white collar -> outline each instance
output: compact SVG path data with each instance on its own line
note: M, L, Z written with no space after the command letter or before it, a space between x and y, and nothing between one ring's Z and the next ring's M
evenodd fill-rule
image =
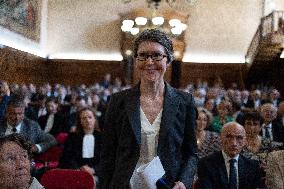
M229 160L234 159L238 162L239 156L239 154L232 158L230 157L222 150L222 154L224 158L225 162L229 162Z
M269 127L267 128L272 129L272 123L270 122L269 124L265 124L265 122L262 126L262 128Z
M20 132L22 124L22 122L21 122L15 127L11 126L8 122L7 120L7 129L10 129L12 131L13 128L16 128L17 132Z

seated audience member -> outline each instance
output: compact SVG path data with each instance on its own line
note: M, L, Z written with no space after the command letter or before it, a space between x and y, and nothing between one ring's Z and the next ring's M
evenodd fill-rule
M271 90L271 92L269 93L269 97L268 101L274 105L276 107L278 107L280 102L280 94L277 89L275 89Z
M47 97L43 95L39 95L41 96L38 96L38 98L34 105L34 109L37 115L37 119L42 116L46 115L47 113L46 103Z
M230 115L232 110L232 106L230 102L228 101L221 101L219 105L217 107L218 115L213 118L213 122L211 126L210 130L215 132L220 133L223 126L226 123L233 121L233 119Z
M76 128L77 112L81 110L83 108L87 107L87 101L85 97L83 96L78 96L77 98L76 96L75 104L73 108L74 108L72 112L71 113L71 109L70 108L70 113L71 114L67 115L67 128L69 128L70 132L74 132Z
M255 90L251 92L251 96L250 97L245 105L246 108L255 109L253 110L258 110L261 105L261 91L259 90Z
M272 151L280 149L282 145L282 143L270 141L271 140L266 140L259 135L259 134L261 130L261 117L259 113L257 112L249 112L244 114L244 126L246 133L246 137L247 143L242 153L245 157L257 160L265 160L266 156L266 154Z
M51 135L42 131L40 127L37 122L28 119L24 117L25 110L25 106L23 101L22 100L15 97L11 99L7 107L6 115L6 119L5 119L1 122L0 123L0 136L3 136L8 135L14 133L19 133L23 135L26 139L33 143L32 151L36 153L40 153L45 151L56 144L57 143L55 138Z
M31 162L32 144L25 140L23 136L19 134L10 134L12 135L5 136L0 138L0 173L1 177L0 182L0 188L3 189L43 189L43 187L35 178L31 177Z
M40 125L42 130L44 130L44 132L52 134L54 136L62 132L68 132L66 128L65 130L65 119L63 115L59 112L58 111L58 104L57 99L53 97L49 97L46 102L47 112L47 114L43 116L40 117L38 121Z
M273 120L276 119L277 113L277 109L273 104L269 103L266 103L261 106L261 115L263 119L263 123L261 131L262 137L268 140L273 141L284 143L284 127L281 127L281 125L277 124L274 123Z
M80 169L89 173L95 176L96 172L97 166L99 162L101 145L101 136L98 131L97 122L94 112L89 108L83 108L78 112L76 132L69 135L65 144L63 154L60 163L59 167L63 168L72 169Z
M100 82L99 85L105 88L105 89L109 87L111 84L111 74L110 73L106 73L104 77L103 81Z
M220 139L218 133L213 132L206 130L210 125L212 122L212 115L210 112L203 108L198 108L198 117L196 121L197 123L196 134L198 149L198 157L201 158L211 154L214 152L218 151L221 149L220 144Z
M249 91L245 90L242 90L241 93L241 108L245 108L247 105L247 104L249 97Z
M258 161L248 159L240 154L246 142L246 135L245 130L242 126L235 122L230 122L225 124L221 132L221 137L222 151L213 154L201 159L198 165L198 176L200 184L200 188L203 189L255 189L263 186L261 179L261 170L259 166Z
M8 103L10 99L10 90L8 85L7 82L3 81L0 80L0 120L3 120L4 118L7 106Z
M204 108L206 109L214 115L212 116L216 116L217 115L217 111L216 104L214 99L209 99L205 101Z
M103 131L104 120L105 110L105 106L104 108L101 104L99 95L98 95L94 93L93 93L91 98L92 102L92 106L91 106L93 111L96 113L96 116L98 120L99 126L101 131Z
M284 101L281 101L279 104L277 118L272 121L272 125L273 125L277 128L284 128ZM284 132L284 129L281 131ZM284 134L282 135L283 137L284 135Z
M280 150L282 151L277 151L271 152L268 156L267 161L266 180L267 189L283 189L284 187L284 150Z
M25 104L25 117L34 121L37 121L38 117L36 112L33 106L30 105L31 99L30 101L31 96L30 92L26 91L23 91L19 94L23 96L24 97L22 97Z

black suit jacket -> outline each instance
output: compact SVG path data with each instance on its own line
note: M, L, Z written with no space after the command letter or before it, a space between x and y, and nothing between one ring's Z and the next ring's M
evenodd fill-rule
M101 153L100 176L101 187L105 189L129 189L129 181L132 175L140 155L141 133L140 108L140 88L138 84L134 88L117 93L112 96L109 105L106 115L102 154ZM159 134L157 153L166 172L165 176L170 182L179 181L183 182L187 188L191 188L197 165L197 147L195 135L195 122L196 114L193 99L190 94L176 90L166 83L164 103Z
M272 129L273 141L280 142L282 142L284 145L284 125L282 124L282 120L278 119L276 119L272 121Z
M68 132L67 128L66 127L66 122L64 116L59 113L56 113L54 116L54 121L53 126L49 133L53 135L54 136L55 136L60 133L63 132ZM42 130L44 130L46 126L47 121L49 116L49 114L46 114L46 115L39 117L38 122Z
M98 168L97 167L100 159L101 143L101 134L96 131L95 130L93 134L95 138L94 155L94 157L90 159L86 159L82 157L82 150L84 133L73 133L69 134L64 146L64 150L62 156L60 160L59 166L60 168L73 169L77 169L84 165L87 165L95 169L96 173Z
M200 185L200 189L229 189L229 185L227 173L223 156L221 151L215 153L200 160L198 166L198 177ZM253 160L250 160L241 155L239 157L238 166L239 189L255 189L259 187L262 188L263 184L261 180L261 171L258 162Z

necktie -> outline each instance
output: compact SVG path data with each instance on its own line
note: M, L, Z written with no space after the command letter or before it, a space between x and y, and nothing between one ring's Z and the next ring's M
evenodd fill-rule
M13 133L16 133L17 131L16 127L15 129L14 127L12 130Z
M235 159L231 159L229 160L230 166L229 181L229 183L230 189L237 189L237 171L235 166L234 164L238 161Z
M265 138L270 139L269 127L267 126L265 126Z

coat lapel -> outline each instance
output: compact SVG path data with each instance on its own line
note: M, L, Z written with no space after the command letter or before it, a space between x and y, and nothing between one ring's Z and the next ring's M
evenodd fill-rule
M26 134L28 134L28 129L26 123L25 119L24 121L23 119L21 126L21 128L20 133L24 135L25 136L30 136Z
M220 177L221 181L221 185L223 186L227 186L223 188L228 188L228 176L227 172L224 158L222 154L222 152L220 152L220 159L219 157L220 161L220 166L218 167L219 169Z
M177 94L173 88L167 83L165 83L165 92L163 108L162 116L161 121L160 129L159 133L158 146L158 154L162 153L161 152L161 150L165 150L162 146L163 142L161 141L166 141L167 135L167 134L169 131L170 127L171 127L174 125L172 124L175 119L175 115L176 115L178 111L177 111L179 106L180 100L177 95Z
M246 178L245 174L247 171L245 170L245 166L243 158L242 158L240 154L238 162L238 172L239 184L239 188L242 188L244 186Z
M5 120L0 123L1 124L0 127L0 135L3 136L4 136L7 128L7 121Z
M140 145L141 143L141 130L140 111L140 89L139 91L140 84L137 85L127 93L127 96L125 101L126 107L127 116L128 116L131 127L133 131L138 144Z

